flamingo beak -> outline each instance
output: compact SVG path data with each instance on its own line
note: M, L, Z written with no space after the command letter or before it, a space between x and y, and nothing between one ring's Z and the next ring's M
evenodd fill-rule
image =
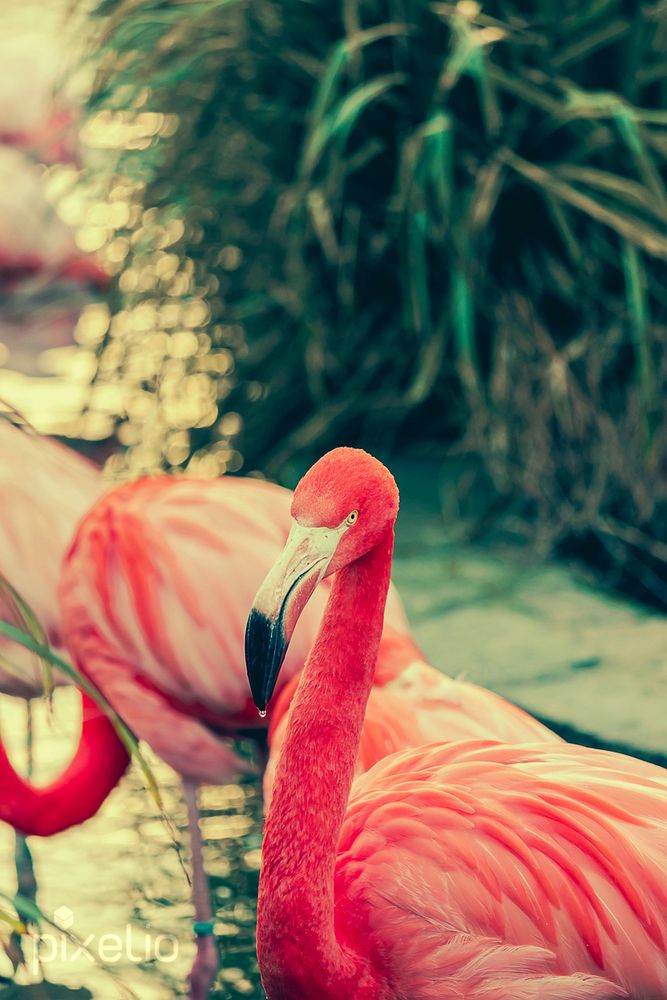
M342 533L341 528L309 527L294 522L284 549L256 594L246 627L245 642L246 668L253 699L260 712L264 712L271 697L293 633L300 614L318 584L324 576L336 550Z

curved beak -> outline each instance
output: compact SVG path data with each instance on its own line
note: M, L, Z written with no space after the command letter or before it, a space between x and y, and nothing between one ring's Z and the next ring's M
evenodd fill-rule
M295 627L301 612L318 584L324 576L338 545L343 528L306 527L294 522L284 549L256 594L246 627L245 642L246 668L253 699L260 712L264 712L271 697Z

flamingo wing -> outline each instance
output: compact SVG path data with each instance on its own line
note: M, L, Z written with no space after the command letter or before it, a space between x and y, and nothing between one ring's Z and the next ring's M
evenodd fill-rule
M413 661L380 690L382 694L400 704L403 717L407 714L414 732L411 742L403 745L421 746L425 743L474 739L491 739L510 744L529 742L548 742L560 740L558 736L523 710L495 693L464 680L450 677L423 661ZM389 752L401 749L401 745L395 745Z
M134 482L109 494L83 521L62 571L60 594L68 645L84 667L104 689L111 679L110 663L124 663L131 675L185 704L199 704L209 712L227 716L242 711L248 699L243 663L243 627L245 610L267 565L285 540L289 526L289 492L247 480L198 481L163 477ZM94 656L95 643L88 641L92 631L108 665L99 671ZM297 646L293 659L306 652Z
M609 1000L614 997L654 1000L667 995L667 806L667 778L660 768L622 756L559 743L514 746L471 740L457 744L439 744L392 755L355 781L340 838L336 871L337 924L349 941L367 940L373 961L384 969L397 997L425 1000Z

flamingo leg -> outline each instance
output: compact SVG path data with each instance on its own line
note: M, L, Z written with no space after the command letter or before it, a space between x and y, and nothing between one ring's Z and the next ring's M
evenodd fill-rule
M213 930L213 918L208 881L203 862L203 843L199 821L199 811L197 797L198 786L196 782L183 778L183 790L187 811L192 860L192 894L195 914L194 927L196 938L196 956L189 976L191 1000L206 1000L219 965L219 957Z

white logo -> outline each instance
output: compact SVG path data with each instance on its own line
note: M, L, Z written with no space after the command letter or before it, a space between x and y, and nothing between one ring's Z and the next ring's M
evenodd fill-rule
M72 927L74 920L74 913L66 906L61 906L55 911L53 916L55 924L64 930L66 930Z
M71 908L62 905L53 912L53 923L61 930L72 933L59 936L47 931L38 938L38 947L34 948L29 965L35 974L40 972L40 962L45 964L56 959L62 962L73 962L85 958L92 963L99 962L104 965L115 964L125 960L136 964L151 961L170 963L178 959L179 941L172 936L161 933L152 938L145 930L140 932L126 924L123 933L105 933L98 937L92 932L84 938L76 937L73 928L75 916Z

